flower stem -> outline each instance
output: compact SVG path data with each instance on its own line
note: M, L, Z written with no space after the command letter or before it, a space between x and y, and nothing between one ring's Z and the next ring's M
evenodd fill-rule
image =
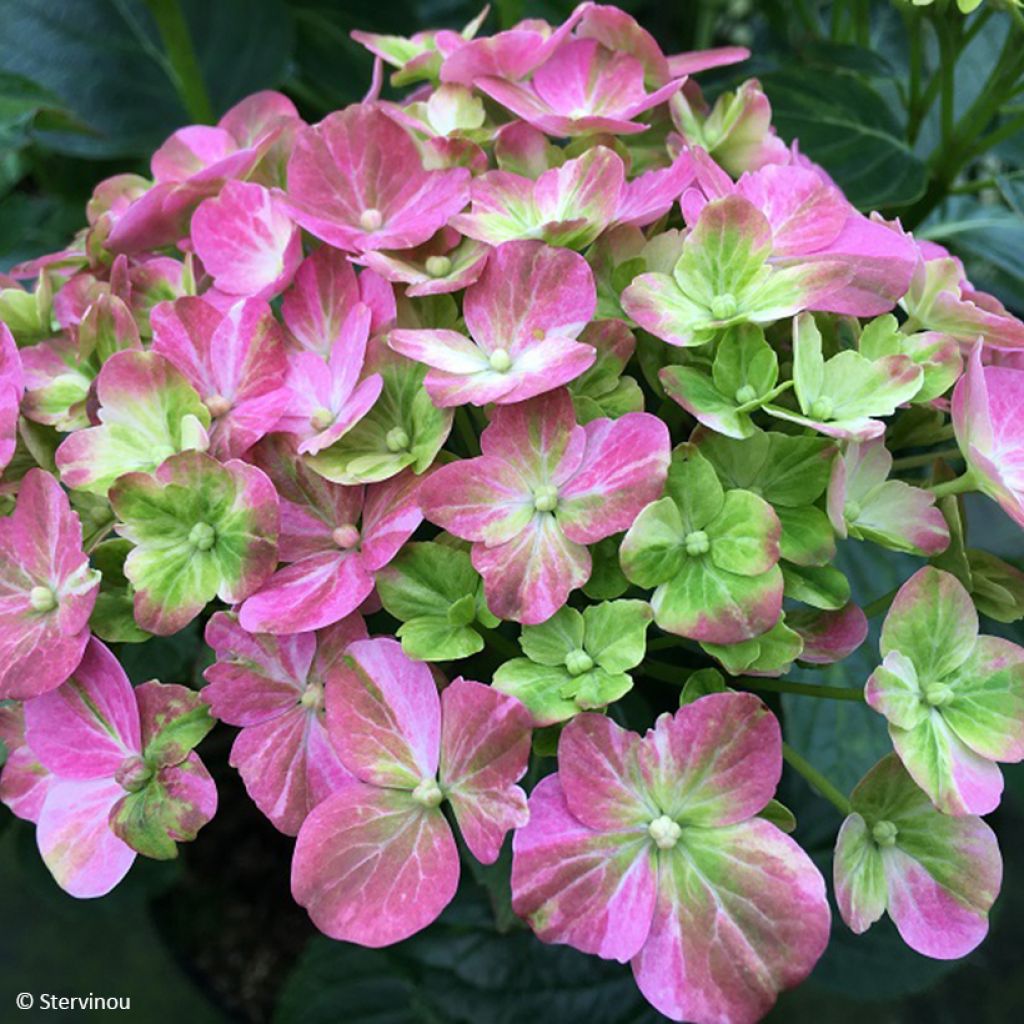
M845 816L853 812L849 799L808 761L787 743L783 742L782 751L785 762L802 776L814 790L830 802Z
M213 119L213 110L204 82L201 68L178 0L145 0L155 21L171 67L173 83L190 117L197 123L211 123Z
M782 679L752 678L743 677L743 685L751 689L777 693L794 694L820 698L862 702L864 699L862 691L856 688L830 686L804 683Z
M917 455L898 458L893 461L892 470L906 469L929 465L936 459L945 458L953 458L962 459L963 457L958 447L954 446L949 448Z
M976 481L974 471L969 469L962 475L952 480L932 485L927 489L937 498L952 494L958 494L976 490Z

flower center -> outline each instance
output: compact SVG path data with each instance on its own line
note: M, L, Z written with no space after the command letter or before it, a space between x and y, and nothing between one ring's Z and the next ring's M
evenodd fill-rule
M511 368L512 361L507 351L499 348L493 351L489 357L489 362L491 369L502 374Z
M736 298L730 293L724 293L713 296L710 308L713 317L717 320L724 320L732 317L737 313L738 305Z
M926 703L934 707L944 707L950 704L954 699L955 695L951 687L947 683L938 682L926 684L924 688L924 698Z
M452 261L448 256L442 255L434 255L427 258L425 265L426 273L433 278L440 278L445 276L451 271Z
M370 232L379 230L383 223L383 217L380 210L371 207L363 210L359 218L360 225L365 231Z
M221 417L231 410L232 405L230 400L219 393L215 393L207 398L204 402L212 418Z
M890 847L895 844L898 833L898 829L895 824L887 820L880 820L872 828L872 836L874 840L879 846Z
M327 407L321 406L316 408L310 417L310 423L313 428L318 431L324 430L334 422L335 416L333 412Z
M810 408L810 416L815 419L822 420L827 420L831 418L834 408L832 400L825 395L814 400Z
M648 827L648 833L659 849L666 850L673 848L680 838L682 831L679 825L666 815L661 815L650 823Z
M709 550L710 544L709 538L705 532L701 530L697 530L687 534L684 540L684 543L687 554L691 556L698 556L706 554Z
M565 666L570 675L577 676L589 671L593 668L593 660L583 649L578 648L569 652L565 659Z
M199 522L192 527L188 538L190 543L196 550L203 551L209 551L214 545L216 541L216 532L213 526L204 522Z
M309 682L303 692L299 702L302 707L308 710L319 710L322 705L323 699L323 686L318 682Z
M844 519L850 522L855 522L860 516L862 509L858 502L852 500L846 502L844 506L843 513Z
M58 601L55 593L50 587L41 585L32 587L29 593L29 601L30 605L35 612L46 613L51 611L57 607Z
M358 544L360 537L359 532L355 526L351 524L344 524L335 528L332 532L332 539L339 548L346 550L352 549Z
M385 442L387 449L391 452L396 453L408 449L410 442L409 434L400 426L396 426L389 430L385 438Z
M557 488L552 485L549 484L538 487L534 492L534 507L537 512L552 512L557 507L558 501L558 493Z
M436 807L443 801L443 794L435 778L424 778L417 785L412 793L413 800L425 807L430 808Z
M115 781L124 789L129 792L136 792L144 788L152 777L153 771L140 755L131 755L122 761L115 773Z
M751 384L747 384L740 387L735 393L735 402L739 405L743 405L756 400L757 396L756 390Z

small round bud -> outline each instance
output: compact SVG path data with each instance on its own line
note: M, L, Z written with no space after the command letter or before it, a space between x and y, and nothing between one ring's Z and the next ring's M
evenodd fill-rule
M410 443L410 439L408 433L401 426L397 426L388 431L385 438L385 442L386 446L390 452L396 453L407 449Z
M205 400L205 404L211 416L215 418L223 416L232 409L232 404L229 399L218 393L210 396Z
M412 793L413 800L425 807L430 808L437 807L443 800L443 794L435 778L424 778L417 785Z
M831 418L834 408L832 400L825 396L821 396L812 403L809 414L813 418L819 420L827 420Z
M684 544L687 554L694 557L703 555L707 553L710 547L710 541L707 535L704 531L699 530L688 533L684 540Z
M954 700L955 696L953 689L946 683L938 682L927 684L924 688L924 694L925 702L934 707L943 707L949 705Z
M890 847L894 845L898 834L898 829L895 824L887 820L881 820L874 824L872 828L872 836L874 840L879 846Z
M489 364L492 370L503 373L510 369L512 362L510 357L507 351L499 348L494 350L489 357Z
M49 587L40 585L32 587L29 593L29 602L33 610L37 612L44 613L50 612L57 607L58 601L55 592Z
M194 525L189 534L189 542L196 550L203 551L209 551L214 545L216 541L216 531L210 524L203 522L199 522Z
M710 309L713 317L717 320L725 320L735 316L738 308L738 304L736 298L730 293L723 293L714 296L711 301Z
M678 841L682 833L681 827L673 820L666 815L662 815L649 823L648 832L659 849L666 850L673 848Z
M124 789L129 792L137 792L145 787L153 776L153 770L140 755L131 755L123 760L115 772L115 781Z
M451 271L452 261L448 256L442 255L434 255L427 258L425 265L426 273L433 278L440 278L445 276Z
M536 511L543 512L550 512L554 511L558 503L558 493L557 488L549 484L537 488L534 492L534 507Z
M589 671L592 669L594 664L592 659L581 647L569 652L565 659L565 666L570 675L577 676Z
M849 522L855 522L860 516L862 510L860 505L857 501L850 500L845 503L843 511L844 519Z
M315 409L310 418L310 424L313 429L317 431L321 431L325 429L334 422L335 416L333 412L326 407L321 406Z
M755 389L751 384L746 384L739 388L735 393L734 400L739 405L743 405L753 401L758 397Z
M353 525L347 524L336 527L332 532L332 539L339 548L346 550L356 547L360 539L360 535L358 529Z
M364 231L371 232L379 230L383 223L383 217L380 210L371 207L363 210L359 218L359 222L361 227Z

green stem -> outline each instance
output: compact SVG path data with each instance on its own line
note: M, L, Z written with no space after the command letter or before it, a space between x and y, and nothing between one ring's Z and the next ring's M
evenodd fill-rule
M833 784L808 761L787 743L783 742L782 747L783 757L787 764L800 774L808 782L810 786L831 803L845 816L853 812L849 799Z
M212 106L204 82L202 73L179 0L145 0L155 21L171 67L173 83L190 117L197 123L211 123L214 119Z
M797 682L783 679L751 678L745 676L742 681L744 687L767 692L800 695L824 699L831 699L860 702L864 700L863 692L857 688L838 687Z
M892 470L898 470L930 465L935 459L947 458L963 458L958 446L913 456L902 457L893 461Z
M976 481L973 469L969 469L962 475L952 480L932 485L927 489L937 498L952 494L958 494L976 490Z

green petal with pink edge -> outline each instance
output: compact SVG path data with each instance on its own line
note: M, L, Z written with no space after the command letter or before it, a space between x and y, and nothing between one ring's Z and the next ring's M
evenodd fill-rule
M658 880L658 900L649 937L632 965L639 989L654 1007L674 1020L756 1022L769 1010L779 992L805 979L828 943L830 917L823 879L802 849L774 826L757 818L723 828L685 828L676 847L661 861Z
M136 546L125 562L124 572L135 588L135 618L142 628L161 635L175 632L189 622L216 595L229 604L241 601L263 584L275 568L279 513L277 495L268 477L255 467L235 459L223 464L199 452L187 452L167 459L153 475L132 473L117 482L109 497L118 520L117 532Z
M955 959L966 955L982 941L988 930L987 915L1001 884L1002 866L995 835L979 817L951 817L938 812L904 769L896 755L888 755L871 770L850 795L854 812L844 823L837 841L834 874L837 902L844 920L856 933L864 932L887 908L905 942L919 953L938 959Z
M139 705L142 729L142 748L145 759L155 766L167 766L180 764L208 733L213 728L214 720L210 715L208 706L196 692L183 685L149 682L137 688L135 692Z
M205 449L208 444L206 429L210 424L209 412L187 380L169 361L156 353L127 350L116 354L107 361L96 382L100 425L73 432L58 449L57 462L62 481L69 487L104 495L118 478L129 472L150 472L171 455L190 449Z

